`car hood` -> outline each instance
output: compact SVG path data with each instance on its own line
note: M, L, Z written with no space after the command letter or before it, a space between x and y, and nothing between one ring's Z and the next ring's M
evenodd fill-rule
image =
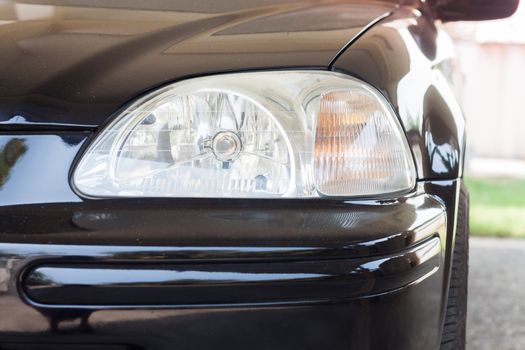
M342 48L364 28L395 9L398 1L338 1L228 0L129 1L105 0L4 2L0 4L0 129L48 127L94 127L102 123L130 100L155 87L187 77L223 72L255 69L301 67L325 68Z

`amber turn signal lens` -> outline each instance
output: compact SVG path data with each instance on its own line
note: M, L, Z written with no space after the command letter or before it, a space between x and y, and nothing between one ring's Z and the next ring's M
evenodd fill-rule
M339 196L344 193L356 195L365 195L394 192L411 186L413 181L413 165L405 138L398 122L378 98L374 98L369 90L345 90L326 93L320 97L315 140L315 157L316 189L324 195Z

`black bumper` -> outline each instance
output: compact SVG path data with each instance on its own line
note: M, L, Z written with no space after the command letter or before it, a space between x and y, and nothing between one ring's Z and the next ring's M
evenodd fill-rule
M457 180L421 182L413 193L391 201L273 200L110 200L88 201L78 198L69 188L68 173L74 157L87 135L81 132L57 135L18 135L26 146L25 154L13 167L0 192L0 343L8 349L58 349L62 346L67 349L210 349L438 349L448 284L458 188ZM16 136L2 136L4 143Z

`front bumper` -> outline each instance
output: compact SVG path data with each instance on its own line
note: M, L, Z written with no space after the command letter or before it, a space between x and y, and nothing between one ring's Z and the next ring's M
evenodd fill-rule
M61 349L188 349L229 348L274 349L407 349L438 348L446 299L456 211L457 180L421 182L415 192L394 200L382 201L286 200L100 200L82 201L68 186L68 172L74 158L87 135L83 133L1 136L3 144L16 137L26 145L25 155L13 166L0 192L0 345L10 349Z

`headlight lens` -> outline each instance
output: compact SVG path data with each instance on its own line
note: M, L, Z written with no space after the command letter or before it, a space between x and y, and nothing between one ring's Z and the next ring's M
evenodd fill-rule
M330 72L304 71L279 71L220 75L191 79L167 86L139 99L102 130L83 155L73 175L73 184L80 193L93 197L264 197L374 196L412 189L415 183L415 169L404 133L395 115L383 97L371 87L346 75Z

